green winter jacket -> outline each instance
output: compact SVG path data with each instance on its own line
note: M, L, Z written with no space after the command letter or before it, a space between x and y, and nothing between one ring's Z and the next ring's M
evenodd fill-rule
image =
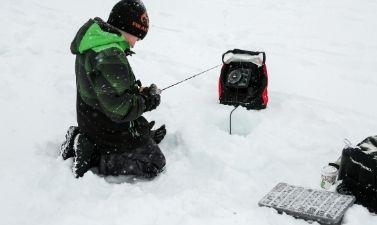
M145 109L145 103L143 97L138 94L138 88L135 77L126 57L126 53L130 47L128 43L124 38L119 31L98 18L90 20L80 28L71 45L71 52L76 55L76 62L75 66L78 100L77 107L79 128L81 122L84 129L90 132L103 132L114 133L125 128L131 131L134 125L132 121L141 116Z

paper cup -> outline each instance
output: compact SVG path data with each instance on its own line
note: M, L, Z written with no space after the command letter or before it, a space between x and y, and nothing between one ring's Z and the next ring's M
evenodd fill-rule
M321 184L320 184L323 189L329 189L335 182L337 177L338 171L338 169L332 166L326 166L322 168L321 177Z

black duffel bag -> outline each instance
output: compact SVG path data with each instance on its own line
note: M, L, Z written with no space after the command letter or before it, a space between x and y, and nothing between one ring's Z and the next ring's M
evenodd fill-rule
M343 181L337 188L337 192L344 194L353 194L356 198L356 202L368 208L372 212L377 213L377 136L370 136L354 147L348 146L343 149L340 166L338 179Z

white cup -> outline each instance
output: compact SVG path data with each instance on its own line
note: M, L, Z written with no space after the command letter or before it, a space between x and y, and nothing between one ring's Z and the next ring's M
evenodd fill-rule
M321 177L321 182L320 186L324 189L328 189L335 183L338 173L338 169L332 166L326 166L322 168Z

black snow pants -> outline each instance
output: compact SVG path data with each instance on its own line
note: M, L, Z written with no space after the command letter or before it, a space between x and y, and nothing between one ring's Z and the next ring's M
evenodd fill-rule
M99 158L99 163L98 170L100 174L107 175L134 175L147 178L151 178L157 176L163 169L165 165L165 158L158 146L152 138L149 138L144 144L132 150L120 153L109 153L101 154Z
M80 132L84 133L93 144L94 148L91 152L93 152L90 161L91 167L98 167L99 174L108 175L134 175L147 178L151 178L157 176L163 169L166 163L165 158L159 147L151 137L150 132L150 127L148 121L142 116L132 122L134 123L133 133L130 134L129 123L121 124L116 124L111 121L102 113L86 104L80 97L78 97L77 108L77 119Z

